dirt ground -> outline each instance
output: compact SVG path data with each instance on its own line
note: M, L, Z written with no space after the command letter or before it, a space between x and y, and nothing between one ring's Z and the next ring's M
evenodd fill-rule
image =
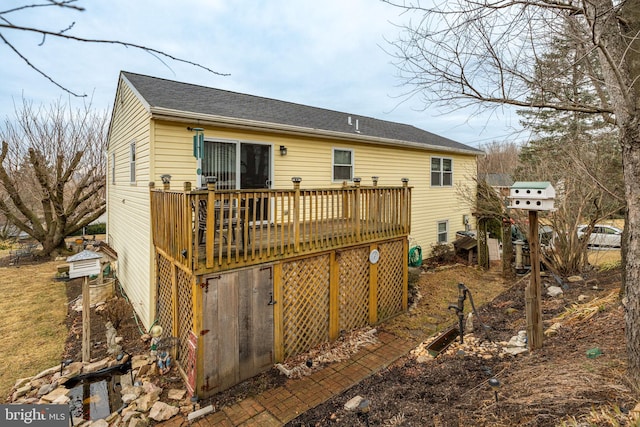
M543 317L546 330L555 322L562 323L556 335L545 337L543 348L530 353L516 356L482 355L469 351L462 353L455 350L456 343L450 351L420 364L415 357L407 356L383 372L373 376L344 393L296 418L287 426L364 425L389 426L604 426L632 425L628 415L638 401L625 379L625 347L623 311L619 302L620 270L613 270L585 276L583 281L567 284L564 294L558 297L543 296ZM524 291L528 277L519 280L491 302L477 309L481 320L488 328L488 337L493 342L507 341L519 331L526 329ZM370 411L365 414L345 411L344 404L357 395L370 401ZM419 288L434 286L433 277L422 275ZM484 338L483 329L477 319L474 323L474 336ZM587 357L587 351L597 347L603 354L593 359ZM402 333L402 324L389 325L389 332ZM500 387L493 390L488 383L493 377L499 381ZM544 278L546 284L555 284L553 278ZM578 304L579 295L584 295L583 302ZM566 312L564 319L556 318Z
M123 350L131 354L142 354L149 351L149 345L140 338L146 332L139 326L134 317L132 307L126 300L126 295L118 291L115 299L110 300L102 308L91 307L91 359L99 360L108 356L106 341L106 330L105 325L107 321L112 321L118 333L117 335L123 338L122 343ZM70 303L66 323L69 333L65 345L64 353L61 360L72 359L77 361L82 359L82 312L75 311ZM81 294L83 278L69 280L66 285L68 301L75 301Z

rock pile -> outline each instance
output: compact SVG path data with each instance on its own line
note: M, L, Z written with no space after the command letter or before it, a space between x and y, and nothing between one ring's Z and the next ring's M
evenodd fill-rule
M111 409L112 413L105 418L92 421L73 417L73 426L110 426L145 427L150 424L150 420L159 421L168 420L179 413L186 414L192 411L193 406L185 389L169 389L167 395L168 404L159 400L163 390L154 381L158 373L158 367L151 356L139 355L132 358L132 369L130 373L121 374L117 369L112 374L116 376L116 391L120 393L121 407ZM123 362L111 358L107 358L87 364L73 362L67 365L55 366L41 372L33 377L20 379L16 382L9 403L32 404L71 404L71 393L73 387L66 388L65 383L73 383L76 376L102 372Z
M472 332L464 336L464 342L461 344L458 339L449 345L446 350L438 354L434 355L428 350L429 345L440 337L438 336L432 337L418 345L411 353L418 363L427 363L433 360L437 355L462 356L472 356L487 359L491 359L497 357L502 358L508 356L514 356L521 353L527 352L526 343L526 331L521 331L508 342L495 342L489 341L483 338L476 337Z

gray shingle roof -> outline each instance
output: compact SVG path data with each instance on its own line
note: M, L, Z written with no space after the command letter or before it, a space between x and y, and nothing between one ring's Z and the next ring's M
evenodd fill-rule
M241 119L327 131L355 135L355 120L358 120L359 135L431 145L457 151L466 151L479 155L481 151L474 148L409 125L299 104L185 83L127 72L121 73L152 108L157 107L186 112ZM352 125L348 124L348 116L352 116Z

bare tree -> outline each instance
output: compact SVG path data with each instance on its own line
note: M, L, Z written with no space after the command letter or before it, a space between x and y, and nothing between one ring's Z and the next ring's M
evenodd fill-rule
M512 176L517 168L520 148L516 143L510 142L501 142L495 141L480 147L486 155L478 160L478 173L483 174L506 174Z
M506 104L524 107L597 114L618 128L623 161L624 191L627 208L623 243L624 281L626 287L625 316L630 379L640 389L640 239L640 39L640 3L636 1L586 0L553 1L543 0L511 0L443 1L432 7L424 7L419 3L386 1L413 13L418 18L404 27L402 35L391 46L410 93L419 94L426 102L457 107L469 105L483 106ZM535 73L535 67L554 38L563 33L572 38L575 45L581 47L584 55L592 55L598 62L598 70L588 75L598 96L591 99L576 98L571 91L557 91L551 83L561 79L561 75L541 75ZM541 96L534 98L529 96L535 88Z
M22 107L16 110L16 120L6 119L0 130L2 145L0 149L0 211L10 223L42 244L42 256L53 252L66 250L65 237L87 226L105 212L105 163L103 158L106 145L107 113L94 113L89 106L74 111L59 101L47 108L36 108L24 100Z
M84 12L85 8L78 5L79 0L44 0L40 3L28 2L6 10L0 10L0 41L4 44L27 65L52 83L73 96L82 97L87 96L75 92L60 83L47 71L40 68L29 59L29 55L16 47L9 34L17 32L25 32L38 34L42 36L41 45L45 44L47 37L60 38L77 42L103 44L113 44L140 50L150 54L164 63L164 59L188 64L218 75L224 75L193 61L180 58L163 51L147 46L121 40L89 38L73 35L71 31L76 23L72 21L64 27L57 30L51 30L17 22L10 15L25 17L30 15L17 14L26 10L36 11L45 8L58 8L67 9L70 13L77 12Z

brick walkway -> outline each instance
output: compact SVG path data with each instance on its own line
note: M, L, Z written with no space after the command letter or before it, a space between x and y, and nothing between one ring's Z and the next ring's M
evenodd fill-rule
M257 396L248 398L231 406L222 408L216 412L195 420L190 424L184 417L176 417L158 425L162 427L177 427L190 425L198 427L217 426L267 426L281 426L292 420L301 414L328 400L333 396L339 394L373 374L387 367L415 347L416 343L399 338L391 334L382 332L378 334L379 344L361 348L351 359L331 365L304 378L293 380L288 380L284 386L268 390Z

